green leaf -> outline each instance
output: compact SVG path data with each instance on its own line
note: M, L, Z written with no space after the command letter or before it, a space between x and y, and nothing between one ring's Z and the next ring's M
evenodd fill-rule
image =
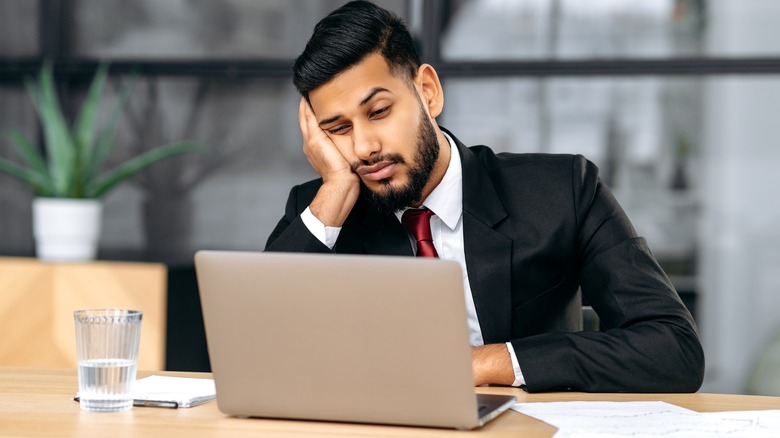
M67 197L69 192L74 171L75 152L71 135L62 113L56 94L50 64L45 64L40 73L38 84L35 94L37 101L36 107L40 116L43 129L48 160L49 171L56 197Z
M12 143L28 165L37 172L43 173L47 172L45 161L31 141L23 134L19 131L11 130L6 134Z
M138 76L133 75L128 82L124 83L116 104L112 111L109 121L99 135L98 142L93 151L90 162L86 170L86 180L91 181L96 180L98 176L113 148L119 117L129 98L129 95Z
M113 169L93 186L88 189L87 196L91 198L100 198L112 189L117 185L131 177L140 171L161 160L181 153L206 150L198 144L190 142L180 142L161 146L141 154L127 161Z
M38 196L45 196L50 197L54 195L50 188L48 177L45 173L41 173L29 168L25 168L5 159L0 158L0 172L3 172L17 179L30 185Z
M73 183L69 194L75 197L83 197L85 193L85 182L89 177L88 172L92 162L96 127L96 117L101 97L108 73L108 63L101 63L96 72L76 122L73 137L75 144L75 150Z
M108 63L101 63L93 79L79 115L75 127L75 137L79 145L83 148L80 152L84 158L91 154L91 147L94 143L96 117L103 89L107 79L108 67Z

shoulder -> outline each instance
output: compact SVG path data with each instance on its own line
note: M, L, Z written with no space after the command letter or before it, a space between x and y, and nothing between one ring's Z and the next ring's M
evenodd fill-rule
M287 205L288 213L293 214L299 214L308 207L316 195L322 183L322 179L318 178L301 184L295 185L290 191Z
M583 182L587 180L595 181L598 177L598 167L583 156L575 154L521 153L497 153L487 146L470 146L468 149L494 181L506 178L531 182L536 181L549 184L557 180L562 181Z
M311 198L313 199L323 182L321 178L317 178L297 185L292 188L292 194L298 198Z

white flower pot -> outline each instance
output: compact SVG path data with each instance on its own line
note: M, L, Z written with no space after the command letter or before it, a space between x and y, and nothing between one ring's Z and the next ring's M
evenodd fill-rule
M33 232L36 243L36 254L39 259L49 261L85 261L94 260L96 256L101 227L102 204L99 200L85 199L35 198L33 202Z

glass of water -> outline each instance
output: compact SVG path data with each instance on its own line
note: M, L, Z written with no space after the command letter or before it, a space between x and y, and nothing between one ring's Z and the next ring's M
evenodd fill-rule
M133 404L132 388L136 377L138 349L143 311L119 309L90 309L74 311L77 352L79 393L80 406L82 410L98 412L115 412L131 410Z

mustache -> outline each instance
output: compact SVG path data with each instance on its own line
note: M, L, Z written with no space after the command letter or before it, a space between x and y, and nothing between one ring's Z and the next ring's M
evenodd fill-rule
M390 162L400 164L405 164L405 160L401 155L396 153L392 153L374 157L370 160L362 160L351 163L351 167L353 172L357 173L361 167L368 167L376 164L382 162Z

